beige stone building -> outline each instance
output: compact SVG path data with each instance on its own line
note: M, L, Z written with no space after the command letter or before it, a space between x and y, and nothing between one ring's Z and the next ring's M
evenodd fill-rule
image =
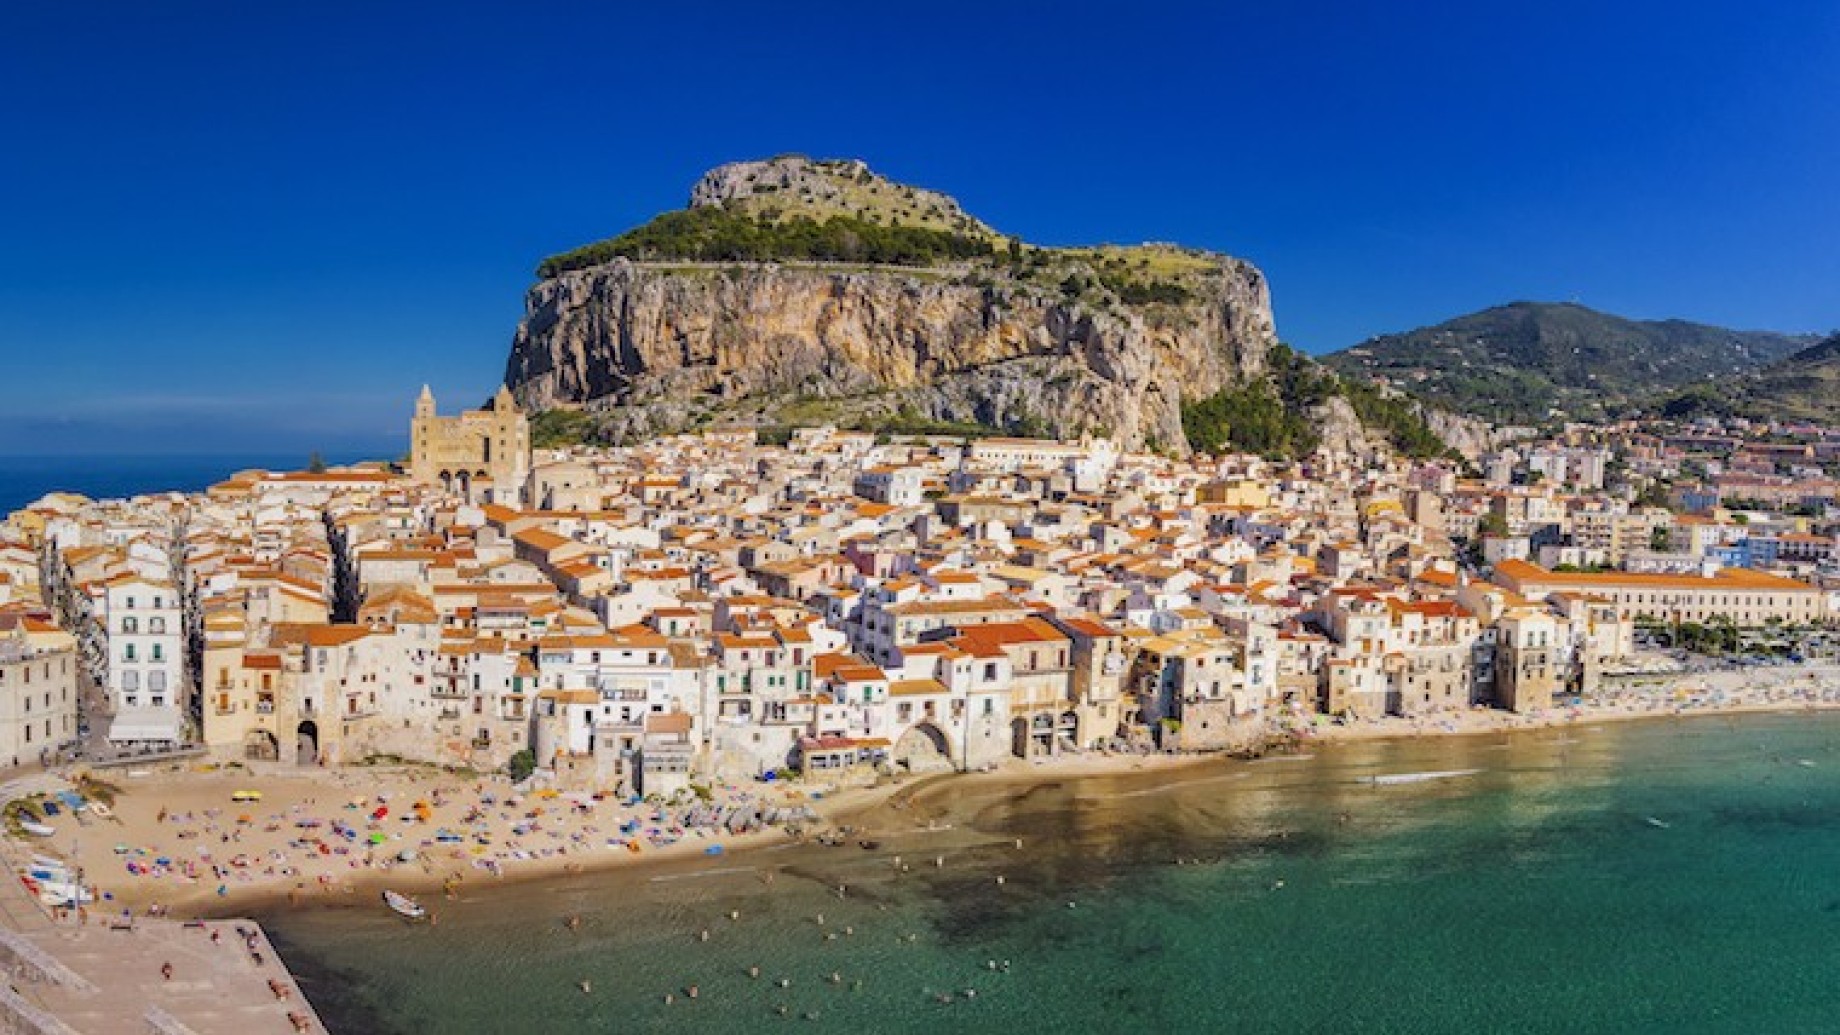
M75 638L44 621L0 615L0 769L36 762L45 754L77 737L78 669Z
M412 423L410 476L418 483L437 486L473 501L518 505L531 467L530 424L507 389L501 386L489 409L464 411L457 417L437 416L433 393L425 385L416 405Z
M1516 607L1508 610L1497 623L1496 658L1494 668L1496 703L1501 707L1517 712L1543 711L1552 707L1555 695L1565 687L1559 659L1561 648L1560 619L1542 608Z
M1493 581L1531 599L1541 599L1558 592L1596 596L1614 604L1619 618L1700 623L1725 619L1740 627L1757 627L1774 620L1788 624L1811 624L1828 620L1825 592L1815 585L1750 569L1725 568L1711 575L1678 575L1619 572L1595 573L1557 573L1527 562L1510 560L1495 566Z

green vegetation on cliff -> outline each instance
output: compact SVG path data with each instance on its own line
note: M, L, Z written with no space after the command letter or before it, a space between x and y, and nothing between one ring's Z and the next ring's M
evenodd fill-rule
M531 443L534 448L557 448L581 444L594 440L596 422L590 414L578 410L566 409L552 409L536 413L530 420Z
M925 266L992 256L995 248L985 237L919 226L884 225L852 216L831 215L821 221L801 215L775 219L763 214L755 215L727 206L707 206L665 213L623 234L545 259L537 269L541 278L597 265L619 258L653 261L738 262L763 261L826 261L889 265Z
M1398 453L1413 459L1427 459L1441 456L1454 457L1458 456L1427 423L1415 405L1408 399L1383 393L1379 388L1370 384L1360 384L1343 379L1339 381L1339 391L1349 402L1364 427L1381 432Z
M1386 394L1376 387L1350 383L1311 359L1280 343L1268 353L1269 378L1228 387L1214 395L1182 406L1183 429L1192 449L1216 453L1225 447L1278 459L1298 459L1314 451L1321 441L1314 410L1336 397L1345 398L1364 427L1380 432L1403 455L1420 459L1446 455L1451 452L1408 400Z

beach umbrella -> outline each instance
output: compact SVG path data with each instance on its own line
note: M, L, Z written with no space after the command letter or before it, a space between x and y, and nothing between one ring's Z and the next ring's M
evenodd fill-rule
M381 844L386 840L385 835L378 833L372 833L368 839L368 843L374 845Z

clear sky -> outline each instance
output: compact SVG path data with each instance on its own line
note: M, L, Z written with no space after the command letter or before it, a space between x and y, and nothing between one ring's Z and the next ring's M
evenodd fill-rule
M0 4L0 385L0 453L386 449L400 445L415 392L427 380L447 410L480 402L496 387L536 261L681 205L699 173L723 161L789 152L862 158L890 177L948 191L988 223L1046 244L1175 240L1250 258L1270 275L1280 335L1314 353L1513 299L1574 300L1621 314L1799 331L1840 327L1840 5L1833 2L1449 4L1222 3L1194 5L748 3L167 3L56 2Z

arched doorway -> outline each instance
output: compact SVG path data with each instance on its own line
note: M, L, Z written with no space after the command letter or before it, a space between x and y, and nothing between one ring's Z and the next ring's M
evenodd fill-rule
M471 500L471 484L472 478L469 472L462 470L456 475L455 489L461 497Z
M935 724L923 722L909 728L896 742L891 759L895 764L906 766L910 772L923 772L953 767L953 762L948 742L943 732Z
M1066 711L1059 717L1058 728L1058 736L1064 748L1075 749L1080 747L1079 717L1074 711Z
M1030 756L1049 754L1053 753L1055 721L1052 713L1036 713L1033 718L1030 731L1031 737Z
M297 728L296 761L299 765L309 766L317 764L319 755L318 730L316 723L311 720L303 720Z
M1030 758L1029 743L1029 724L1026 719L1019 717L1012 720L1012 753L1019 758Z
M452 472L444 470L439 473L438 478L444 493L450 493L453 491L454 481Z
M266 730L251 730L246 735L244 745L246 759L257 761L279 761L279 744L274 734Z

